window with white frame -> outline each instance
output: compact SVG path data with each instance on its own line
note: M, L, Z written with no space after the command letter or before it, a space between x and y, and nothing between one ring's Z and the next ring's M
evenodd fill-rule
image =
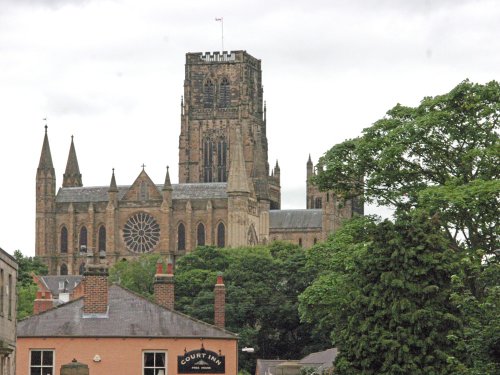
M36 349L30 351L30 375L54 375L54 350L42 350Z
M166 358L166 352L162 351L148 351L143 353L143 375L167 375Z

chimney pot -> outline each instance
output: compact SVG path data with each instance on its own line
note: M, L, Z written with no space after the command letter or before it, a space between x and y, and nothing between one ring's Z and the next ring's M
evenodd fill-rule
M156 264L156 274L163 274L163 263L161 259L158 259L157 263Z
M167 274L172 275L173 275L173 265L170 261L167 265Z

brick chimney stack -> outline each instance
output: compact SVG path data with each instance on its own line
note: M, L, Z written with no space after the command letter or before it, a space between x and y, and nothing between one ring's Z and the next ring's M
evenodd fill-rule
M155 302L160 305L170 310L174 310L174 304L175 300L174 291L174 283L173 264L168 262L167 267L167 271L165 275L161 259L158 259L154 283L154 292Z
M106 314L108 310L108 268L106 264L90 264L90 262L85 266L84 279L84 308L83 310L84 314Z
M38 290L36 294L36 298L34 302L33 310L34 314L39 314L52 308L53 306L53 297L51 292L49 291L42 291Z
M214 288L214 325L220 328L225 328L225 287L222 274L218 274L217 278L217 282Z

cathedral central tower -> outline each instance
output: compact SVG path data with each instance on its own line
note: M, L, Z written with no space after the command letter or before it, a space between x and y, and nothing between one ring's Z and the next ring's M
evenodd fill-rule
M236 139L236 128L240 129L242 139L244 162L248 178L252 183L257 199L270 201L271 208L279 208L280 202L279 179L269 176L268 150L266 131L265 109L263 95L261 62L244 51L233 51L220 53L188 53L186 57L184 91L181 118L181 132L179 140L179 183L227 182L229 170L229 163Z

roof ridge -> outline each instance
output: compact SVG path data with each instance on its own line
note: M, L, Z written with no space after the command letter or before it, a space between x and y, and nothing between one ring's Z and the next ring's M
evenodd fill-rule
M199 323L231 335L238 337L238 334L216 326L211 324L195 318L183 313L176 310L172 310L165 307L153 301L142 295L123 286L116 283L114 283L110 286L115 286L120 288L125 291L150 303L159 307L165 310L183 317L193 321Z

